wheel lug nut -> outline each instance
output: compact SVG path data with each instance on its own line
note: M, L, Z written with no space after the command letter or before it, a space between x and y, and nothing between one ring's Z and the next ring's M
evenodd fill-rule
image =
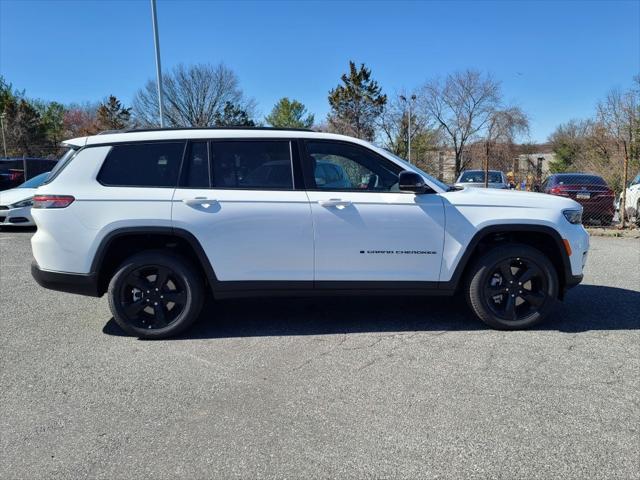
M158 303L156 302L154 302L154 306L158 306Z

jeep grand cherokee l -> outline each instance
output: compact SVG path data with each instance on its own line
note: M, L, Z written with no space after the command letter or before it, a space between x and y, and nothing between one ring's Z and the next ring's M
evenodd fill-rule
M590 239L581 224L582 207L571 199L541 194L490 189L452 189L403 160L367 142L345 136L307 131L267 129L172 129L110 133L65 141L76 153L67 157L34 196L33 215L39 229L32 239L33 257L32 275L43 287L94 296L107 295L115 321L127 332L145 338L165 338L184 330L198 317L207 289L217 298L272 295L375 294L451 295L462 292L478 318L495 328L516 329L530 327L546 318L567 289L581 281ZM329 164L348 177L343 181L321 177ZM260 175L265 166L288 165L276 175Z

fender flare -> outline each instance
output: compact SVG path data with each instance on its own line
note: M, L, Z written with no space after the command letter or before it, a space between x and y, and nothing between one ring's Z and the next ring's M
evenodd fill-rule
M218 284L218 280L214 270L202 246L195 236L189 231L179 228L156 226L148 226L144 227L128 227L118 228L105 235L101 241L97 249L92 262L90 270L92 274L98 275L103 264L106 253L114 240L121 237L131 235L168 235L178 237L186 241L195 253L212 287Z
M562 238L558 231L551 227L545 225L523 224L499 224L484 227L475 233L471 240L468 244L463 255L459 261L450 280L444 282L440 282L440 288L447 290L457 290L463 278L462 277L472 258L473 253L480 242L489 236L498 233L515 233L530 232L541 233L549 236L553 239L561 258L563 268L559 273L559 279L562 286L571 284L573 278L570 260L564 246Z

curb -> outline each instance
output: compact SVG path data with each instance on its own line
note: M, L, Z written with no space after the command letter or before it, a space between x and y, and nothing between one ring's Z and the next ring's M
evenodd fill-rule
M630 238L640 238L640 230L636 229L627 229L623 230L615 228L586 228L586 229L590 236L597 237L607 237Z

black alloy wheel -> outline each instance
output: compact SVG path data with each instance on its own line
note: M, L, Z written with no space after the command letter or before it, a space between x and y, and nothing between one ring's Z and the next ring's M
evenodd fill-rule
M154 329L167 327L174 321L183 310L187 299L187 294L185 286L178 276L167 267L160 265L146 265L129 272L122 283L120 290L120 304L130 324L138 328Z
M481 320L494 328L512 330L528 328L544 320L550 313L555 305L559 295L559 281L556 269L548 256L532 246L514 243L506 243L488 250L479 257L471 267L467 275L466 293L469 306Z
M547 298L547 281L541 268L531 261L520 257L503 259L492 268L491 272L487 277L484 289L485 301L494 315L505 321L517 321L527 317L536 312L545 302Z
M144 252L133 255L123 262L111 279L108 290L109 305L115 321L124 331L141 338L158 339L171 337L184 330L196 320L201 310L204 298L204 280L195 267L189 260L171 251L160 250Z

